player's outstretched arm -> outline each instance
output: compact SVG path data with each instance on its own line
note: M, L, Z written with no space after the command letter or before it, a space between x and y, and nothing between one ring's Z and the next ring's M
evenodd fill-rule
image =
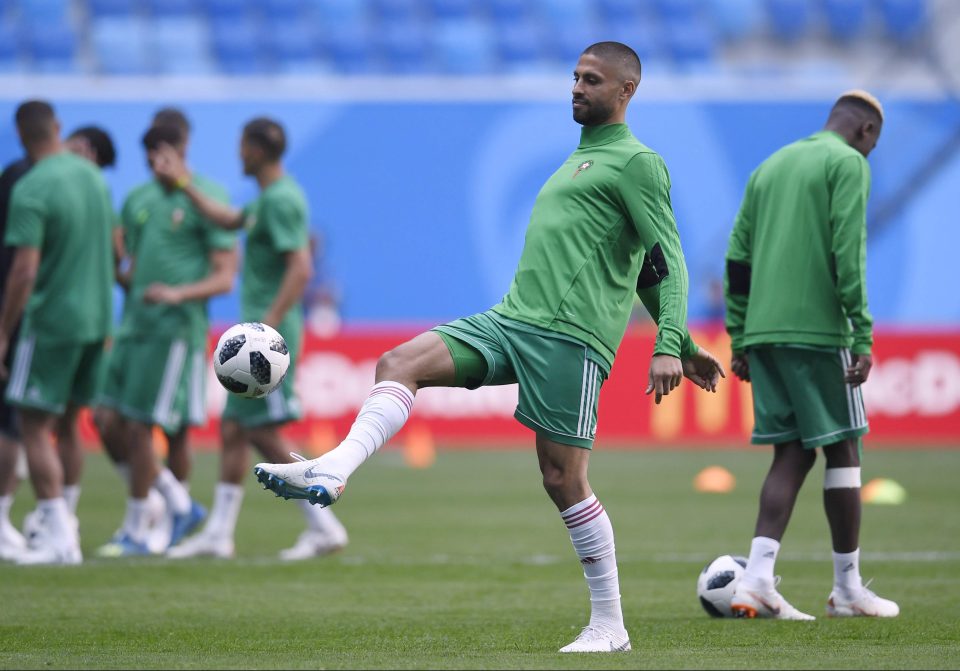
M181 188L201 214L216 225L226 229L233 230L241 228L243 224L243 212L209 197L197 189L192 183L192 177L182 158L173 147L167 144L161 143L155 153L153 169L158 178L174 187Z
M234 249L215 249L210 253L211 271L205 278L193 283L173 286L159 283L150 284L144 291L144 301L152 303L178 304L189 301L202 300L231 291L238 264L238 252Z

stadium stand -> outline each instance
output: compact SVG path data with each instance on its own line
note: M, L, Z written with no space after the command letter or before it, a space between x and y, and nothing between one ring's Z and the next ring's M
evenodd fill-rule
M0 73L155 74L239 75L281 73L488 75L503 72L566 71L587 42L610 38L630 44L661 71L736 68L738 60L729 56L743 46L769 53L774 68L778 53L787 68L789 49L815 51L821 45L868 47L912 44L927 26L930 0L489 0L158 0L13 0L0 4Z

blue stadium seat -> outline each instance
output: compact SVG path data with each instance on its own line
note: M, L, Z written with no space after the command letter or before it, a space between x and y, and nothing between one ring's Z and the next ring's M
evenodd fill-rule
M76 32L70 24L65 21L55 23L35 24L25 31L26 44L31 58L33 70L40 72L72 72L76 70L75 62L79 43Z
M597 0L597 6L608 27L613 28L619 24L628 23L632 23L638 20L642 17L650 13L650 4L649 0L645 1L635 0Z
M607 25L605 35L607 39L620 42L629 46L636 52L641 61L642 66L646 67L649 60L657 58L661 55L663 34L659 22L653 21L648 18L641 17L630 21L623 21Z
M904 43L914 40L923 30L926 26L927 20L927 9L925 0L879 0L879 8L888 32L895 40Z
M303 18L307 11L308 7L308 3L303 0L260 0L258 5L263 15L269 20L294 20Z
M655 4L657 11L664 20L679 22L695 20L701 10L703 3L699 0L655 0Z
M300 20L294 17L270 19L265 30L267 51L274 60L278 70L286 72L306 72L320 67L319 45L316 27L313 22Z
M664 45L667 53L673 60L676 65L682 69L687 69L708 64L714 59L717 37L712 27L706 20L671 20L665 24L665 36Z
M568 27L572 24L585 24L594 20L593 7L590 0L537 0L541 16L553 27Z
M459 20L440 23L433 28L433 53L436 64L441 73L462 75L487 74L494 70L495 62L495 48L492 36L485 22L474 20Z
M597 23L591 20L575 21L570 21L561 25L552 27L548 32L548 47L556 67L568 72L572 72L584 48L607 37Z
M767 8L773 35L778 39L789 42L797 40L807 32L811 19L811 3L807 0L767 0Z
M530 14L530 0L487 0L487 9L492 20L496 23L501 25L510 22L523 19Z
M417 18L409 17L394 19L385 23L378 29L377 34L381 58L385 71L400 74L422 74L428 71L430 66L427 48L427 31L423 21Z
M370 13L370 0L307 0L309 4L323 22L331 24L340 24L345 25L349 23L355 24L367 20Z
M383 22L404 21L408 21L416 18L420 15L422 7L420 0L374 0L372 5L374 10L377 15Z
M526 17L505 23L496 30L495 34L500 61L506 69L513 72L534 69L543 62L547 55L543 42L543 32L538 22L531 17Z
M215 70L212 60L210 44L210 33L208 23L200 18L189 16L157 18L150 25L148 36L149 49L156 65L157 72L162 74L193 75L212 74Z
M203 8L213 21L220 21L244 19L249 18L254 9L256 3L252 0L202 0Z
M262 34L259 24L250 18L228 19L222 17L213 21L211 28L213 52L216 57L219 68L223 73L230 75L247 75L260 74L268 70L261 52L260 39Z
M29 24L65 21L68 17L70 0L19 0L18 7L21 19ZM11 3L2 3L1 6Z
M197 0L147 0L146 5L152 17L184 17L192 15L197 10Z
M88 0L88 7L90 12L93 17L114 17L131 16L135 14L138 8L139 4L138 0Z
M18 35L20 28L18 24L0 17L0 73L7 74L18 72L21 68L18 49L17 50L18 39Z
M462 20L470 18L473 14L476 3L472 0L427 0L427 5L433 16L442 21Z
M762 11L756 0L711 0L709 8L712 21L722 39L729 41L741 40L756 32L762 21Z
M125 75L149 74L152 70L146 38L146 26L139 18L112 16L92 19L90 27L90 38L97 65L97 71L104 74Z
M867 0L824 0L823 4L830 33L833 38L842 41L847 41L855 38L862 34L867 13Z
M335 72L342 74L370 74L378 71L369 24L364 20L357 21L345 20L341 22L329 22L322 26L320 38Z

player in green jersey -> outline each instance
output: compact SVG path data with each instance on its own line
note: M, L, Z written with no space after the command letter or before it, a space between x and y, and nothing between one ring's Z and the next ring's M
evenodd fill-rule
M241 291L241 319L267 323L284 335L292 361L281 387L262 399L246 399L229 394L221 425L221 472L209 521L201 532L168 552L169 556L179 558L205 555L230 558L234 553L234 531L243 496L243 479L248 467L247 445L253 444L267 460L288 461L289 444L279 431L283 425L302 416L294 389L295 367L303 332L303 295L313 269L309 247L307 202L299 185L286 173L281 160L286 148L286 136L281 125L271 119L255 118L245 125L239 144L244 173L255 178L261 190L259 198L240 211L210 199L197 188L181 156L169 146L160 150L157 165L158 173L183 187L185 193L203 214L223 228L247 230ZM308 526L294 546L281 552L281 558L290 560L321 556L340 549L347 544L347 533L331 511L301 502Z
M113 216L107 187L97 167L65 150L59 136L60 126L50 105L40 100L22 104L17 112L18 134L34 166L13 190L5 242L16 250L0 313L0 361L6 353L12 329L23 314L23 323L6 392L7 400L20 409L23 440L43 522L29 549L17 559L21 563L78 563L82 560L75 518L63 497L63 466L49 437L58 424L73 425L80 408L92 401L99 387L105 342L111 327L113 259L111 239Z
M637 293L659 326L646 391L659 401L679 384L684 374L704 389L714 390L723 371L714 357L691 342L686 326L687 273L669 196L669 179L662 158L635 139L624 122L626 110L640 80L640 61L629 46L605 41L586 48L574 71L573 118L583 126L580 145L543 187L535 202L517 272L505 299L489 311L437 327L381 356L376 367L376 382L345 441L322 457L294 465L260 464L254 469L263 484L283 496L329 505L339 498L350 475L405 424L417 391L424 387L519 383L519 401L515 417L535 432L535 443L545 489L560 512L581 563L591 596L591 622L562 652L611 652L631 649L623 622L612 525L587 479L587 466L596 429L597 398L623 335Z
M156 178L136 188L126 197L121 216L131 262L129 291L119 331L112 350L101 403L115 409L124 419L129 447L130 487L126 518L120 532L100 553L109 556L148 554L147 495L155 485L165 499L172 518L171 544L178 540L201 522L206 512L192 500L182 483L159 464L151 443L155 425L172 434L189 422L199 422L204 413L203 398L198 394L206 360L207 299L231 290L237 262L235 236L214 226L196 210L175 185L155 174ZM159 144L165 143L183 149L183 134L176 126L151 126L142 139L152 168ZM226 200L223 189L199 177L196 184L214 198Z
M894 602L878 597L862 584L859 568L860 486L860 437L868 431L860 388L871 368L872 320L867 307L865 268L866 246L866 206L870 185L870 171L866 158L878 142L884 115L878 99L859 89L843 94L836 102L822 131L782 148L763 162L750 177L728 246L726 282L727 326L733 348L732 371L752 385L755 425L752 443L774 444L774 459L761 491L759 513L745 573L738 586L731 606L738 616L804 620L815 619L791 606L775 589L774 563L799 491L821 446L826 463L823 500L832 536L835 585L828 599L827 613L832 616L896 616L900 610Z

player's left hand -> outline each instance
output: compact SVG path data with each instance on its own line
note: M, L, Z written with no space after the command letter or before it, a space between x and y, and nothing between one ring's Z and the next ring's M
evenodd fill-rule
M846 368L845 372L844 381L853 386L858 386L866 381L872 366L872 354L852 354L852 365Z
M725 372L719 361L708 351L701 347L696 354L682 361L684 375L700 388L715 393L720 378L725 376Z
M684 372L682 363L678 357L660 354L652 357L649 371L648 386L644 394L648 395L655 392L655 401L658 405L663 397L667 395L681 383Z
M182 302L182 297L178 288L160 283L153 283L146 288L143 295L144 301L150 303L160 303L176 305Z

